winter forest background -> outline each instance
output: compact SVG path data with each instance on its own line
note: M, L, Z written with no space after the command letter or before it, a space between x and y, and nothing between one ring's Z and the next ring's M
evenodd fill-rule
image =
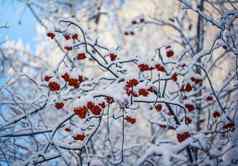
M232 0L49 0L0 0L0 162L0 166L238 166L238 118L237 114L238 104L238 0Z

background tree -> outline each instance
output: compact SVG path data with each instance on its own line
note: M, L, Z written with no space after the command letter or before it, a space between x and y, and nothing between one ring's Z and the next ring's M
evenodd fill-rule
M142 10L133 18L126 18L123 14L123 10L133 10L130 6L141 6L144 1L108 1L104 0L80 1L36 1L22 1L29 9L38 22L39 40L36 55L32 55L23 45L12 42L6 42L1 48L2 52L4 72L10 77L1 88L1 124L0 131L1 151L0 155L2 163L10 165L175 165L237 165L237 159L235 155L237 134L236 123L237 97L237 64L236 33L237 3L228 1L211 1L207 0L191 1L168 1L168 6L177 12L165 16L157 10L162 6L162 1L156 1L146 2L150 12L146 13Z

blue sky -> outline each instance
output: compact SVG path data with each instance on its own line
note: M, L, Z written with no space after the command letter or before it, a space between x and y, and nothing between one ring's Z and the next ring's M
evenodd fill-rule
M15 0L0 0L0 25L5 24L9 25L9 28L5 29L0 29L0 42L3 42L7 38L11 40L22 40L22 42L29 45L32 52L34 53L36 44L35 38L36 36L36 31L35 27L36 21L29 10L23 3L18 2ZM0 85L4 82L5 78L5 76L1 74L0 75Z
M21 39L24 43L29 44L32 51L34 51L35 45L35 41L36 31L35 27L36 21L29 10L24 4L19 2L15 0L0 0L0 23L1 25L6 23L10 26L9 27L8 29L0 29L0 42L2 42L7 36L9 39L16 40Z
M36 35L36 29L35 27L36 21L29 9L26 6L23 2L19 2L18 0L0 0L0 25L7 23L9 26L9 28L4 30L5 29L0 29L0 42L4 41L4 40L7 36L9 39L16 40L20 39L26 44L30 45L30 47L34 54L36 43L35 39ZM117 2L120 7L125 1L123 0L117 0ZM111 4L111 0L107 0L106 2Z

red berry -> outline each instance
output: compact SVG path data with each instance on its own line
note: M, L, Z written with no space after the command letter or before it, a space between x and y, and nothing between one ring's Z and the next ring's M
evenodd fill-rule
M70 128L66 128L64 129L66 132L70 132L72 130Z
M47 35L49 38L54 39L55 38L55 34L52 32L48 32Z
M161 111L163 107L162 106L161 104L156 104L155 107L156 111L159 112Z
M162 128L166 128L167 126L163 124L159 124L159 127Z
M147 89L142 88L141 90L140 88L138 93L140 93L138 94L145 97L149 95L149 93Z
M206 100L209 101L213 101L213 96L207 96Z
M191 118L186 116L185 119L185 124L189 124L193 121L192 120Z
M185 108L186 108L188 112L192 112L196 109L195 108L193 104L185 104Z
M117 55L113 53L110 53L109 56L111 61L115 61L117 57Z
M73 40L78 40L79 38L78 34L73 34L72 37Z
M58 109L62 109L64 107L64 103L62 102L59 102L55 103L55 108Z
M81 60L86 59L86 54L84 53L80 53L78 54L77 55L77 60Z
M79 80L78 79L70 78L68 81L69 86L71 86L75 88L78 88L80 84Z
M74 136L73 135L74 140L78 140L83 141L84 140L86 136L82 133L83 134L78 134Z
M65 82L69 81L70 77L68 73L64 73L61 77L65 80L63 81L67 81Z
M126 87L126 92L128 96L138 97L138 94L137 93L133 91L131 87Z
M175 83L176 82L178 78L176 77L178 76L177 73L174 73L171 77L171 81L172 79Z
M131 87L135 86L139 84L139 81L136 79L132 79L127 81L127 85L125 86L130 87Z
M64 36L65 40L70 40L71 38L72 37L68 34L65 34Z
M157 71L162 72L166 72L165 68L163 68L165 67L159 64L156 64L155 67L157 70Z
M148 66L150 65L144 64L139 64L138 67L140 70L142 72L151 70L152 69Z
M78 107L74 108L73 112L74 110L74 112L79 118L84 119L86 116L87 112L87 108L85 106L83 107Z
M224 130L229 129L234 129L235 128L235 124L232 122L230 122L228 123L223 126L223 129L226 129Z
M88 102L87 103L87 107L88 109L92 109L95 105L96 104L91 101L90 101Z
M72 50L72 46L66 46L63 48L67 51L71 51Z
M105 102L104 102L97 104L103 108L105 108L106 107Z
M95 115L100 115L100 114L102 110L100 106L98 105L94 105L90 108L89 108L91 112Z
M167 50L166 52L166 56L170 58L170 56L171 58L174 54L173 50Z
M59 91L60 90L60 86L57 82L53 81L51 82L49 82L48 86L51 91Z
M214 112L212 113L214 114L212 114L214 118L219 118L221 116L220 112L216 111Z
M127 36L130 34L128 32L124 32L124 35Z
M130 23L135 24L137 24L137 22L138 21L134 20Z
M192 85L189 83L187 83L184 89L187 93L188 92L192 91Z
M49 76L47 74L44 78L44 80L48 82L52 77L53 76Z
M108 104L112 104L114 101L113 97L109 96L106 97L106 101Z
M133 118L129 116L126 116L125 119L128 123L132 124L136 123L136 118Z
M95 115L100 115L102 110L100 106L99 105L95 105L91 110L91 112Z
M189 132L185 132L177 134L177 138L179 142L182 142L192 136L190 134Z
M100 115L100 114L102 110L100 106L95 104L96 103L94 103L90 101L88 102L87 103L87 108L95 115Z

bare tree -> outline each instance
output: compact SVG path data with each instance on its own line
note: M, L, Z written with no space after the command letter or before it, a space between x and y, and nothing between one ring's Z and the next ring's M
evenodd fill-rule
M230 1L204 0L192 1L178 0L174 2L178 11L175 15L165 19L153 14L149 16L142 14L134 18L126 25L121 17L117 12L122 8L123 1L115 1L109 2L105 0L85 1L36 1L23 1L41 26L39 50L37 55L33 55L22 46L13 42L7 42L1 46L2 72L10 77L1 88L0 151L0 163L11 165L122 165L222 165L236 165L238 161L235 155L237 149L236 145L237 131L236 127L237 93L237 66L238 62L236 34L237 3ZM107 22L115 32L117 47L111 48L106 40L102 37L103 31L101 27L105 18L109 18ZM166 35L167 44L157 45L153 39L157 39L157 31L167 31ZM53 66L47 59L52 58L57 54L61 55L52 60ZM151 39L147 37L142 38L143 33L151 34ZM154 6L160 5L160 1L153 1ZM221 75L222 80L217 79L217 72ZM144 42L143 46L138 40Z

